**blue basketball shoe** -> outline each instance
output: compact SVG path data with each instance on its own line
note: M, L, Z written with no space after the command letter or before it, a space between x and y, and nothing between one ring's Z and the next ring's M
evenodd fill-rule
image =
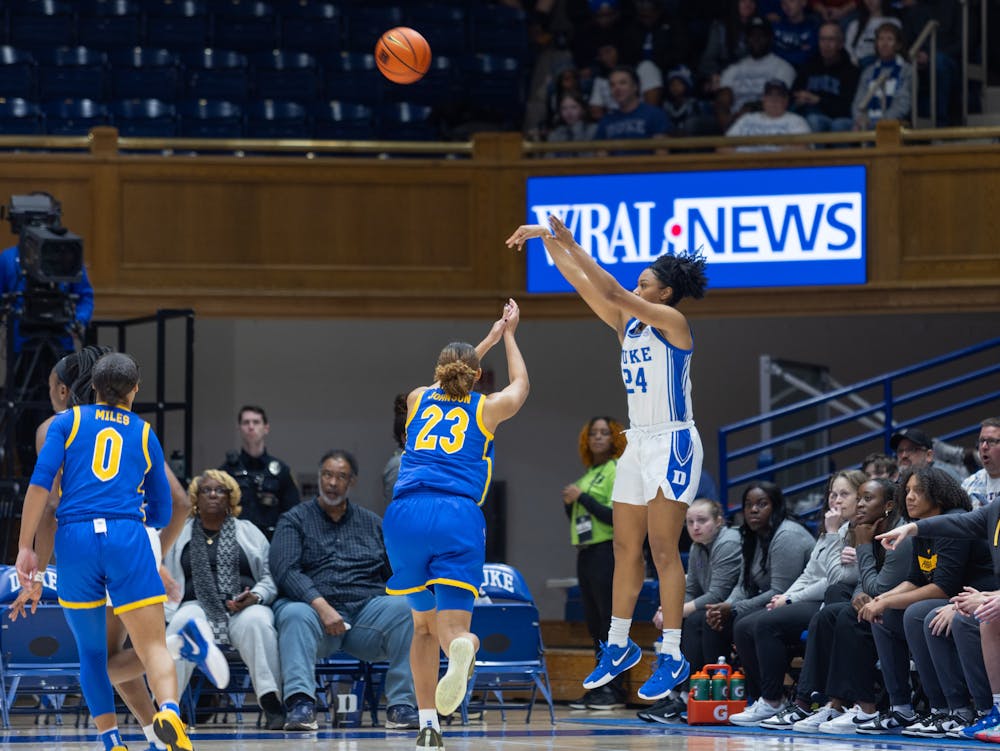
M196 664L209 678L216 687L222 689L226 688L230 678L228 661L215 643L211 628L207 622L199 618L193 618L183 625L178 635L182 637L183 643L179 650L180 657Z
M640 662L642 655L640 647L630 638L627 645L623 647L603 642L599 643L601 649L598 664L592 673L584 680L583 685L584 689L594 689L605 685L625 671L633 667Z
M648 680L638 690L638 696L643 699L655 701L664 697L674 688L690 676L690 666L688 661L682 656L675 658L669 655L660 653L657 657L654 666L654 671Z

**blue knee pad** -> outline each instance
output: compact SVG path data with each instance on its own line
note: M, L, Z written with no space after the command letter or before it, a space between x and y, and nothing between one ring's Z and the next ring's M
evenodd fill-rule
M64 613L68 624L76 640L80 661L80 682L83 694L92 717L115 712L114 690L107 673L107 643L105 606L91 608L65 608Z

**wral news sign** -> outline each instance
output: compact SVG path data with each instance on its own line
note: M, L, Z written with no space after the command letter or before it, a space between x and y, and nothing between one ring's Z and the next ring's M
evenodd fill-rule
M529 178L527 182L528 222L546 224L549 214L559 215L582 247L627 288L632 290L641 270L661 254L699 250L707 259L710 288L722 288L862 284L866 281L866 174L863 165L807 168ZM533 293L572 291L539 241L532 241L528 250L527 287Z

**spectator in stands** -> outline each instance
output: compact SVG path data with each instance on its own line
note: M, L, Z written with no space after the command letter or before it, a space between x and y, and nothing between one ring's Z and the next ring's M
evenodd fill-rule
M914 539L912 560L907 578L893 589L874 598L859 610L859 617L871 623L884 681L891 707L877 717L857 725L857 733L882 734L899 732L920 722L912 706L909 679L911 655L932 709L943 710L947 708L941 678L928 650L926 626L946 627L936 612L967 586L980 590L995 589L989 549L984 539L950 539L922 534ZM905 493L905 512L907 521L928 519L943 514L959 514L972 508L968 497L950 476L938 469L926 467L903 469L900 481L900 494Z
M989 505L1000 498L1000 418L993 417L982 421L978 439L978 451L983 467L963 481L962 488L969 494L973 508Z
M839 24L827 22L821 26L819 32L819 51L799 72L794 88L794 111L804 117L813 132L841 132L853 130L851 105L857 86L859 71L843 50L843 32Z
M241 442L241 450L227 452L225 464L218 468L234 477L241 488L243 512L242 517L258 526L269 540L273 534L279 515L300 503L299 490L292 477L290 467L285 463L269 454L265 444L270 428L266 412L263 407L256 405L243 405L238 412L238 425Z
M681 65L671 70L667 75L666 95L663 107L670 124L670 131L676 136L691 136L706 135L712 133L712 126L701 102L693 94L694 83L689 67Z
M247 666L259 703L265 713L265 726L272 730L283 730L285 720L279 683L278 645L273 613L268 605L274 600L277 590L269 570L269 544L263 533L251 522L240 518L241 489L235 480L225 472L210 468L192 480L188 490L191 506L191 516L164 558L163 565L177 583L182 594L180 604L168 602L166 606L167 636L180 632L183 625L193 618L207 623L217 643L232 645ZM183 694L191 676L194 663L175 657L179 695Z
M895 482L898 476L899 469L895 459L885 454L879 453L871 453L865 457L860 468L870 479L885 478Z
M858 6L858 0L810 0L809 4L812 11L818 15L825 22L834 22L843 26L857 10Z
M583 613L594 647L596 664L602 644L607 642L612 606L612 584L614 568L612 490L615 480L617 460L625 449L626 439L623 426L611 417L593 417L583 426L578 439L578 451L586 470L582 477L564 488L561 495L565 511L570 522L570 538L577 551L577 570ZM620 676L610 683L588 691L578 700L569 705L574 709L608 710L625 707L626 690L624 677Z
M562 70L573 69L572 53L567 49L566 33L560 29L562 19L553 18L556 0L542 0L537 2L528 17L528 35L531 45L532 70L528 85L525 107L524 130L529 140L542 140L551 124L551 116L558 105L548 108L549 97Z
M608 113L599 121L595 136L599 140L628 139L645 139L666 134L670 128L664 111L641 100L639 94L639 80L635 72L627 66L618 66L611 73L609 77L612 95L619 108Z
M787 710L783 710L784 700L783 681L788 662L786 645L797 640L814 615L822 607L829 590L838 591L837 585L843 583L853 587L859 575L855 556L843 556L850 522L856 513L859 488L867 478L858 470L841 471L832 477L828 487L828 507L824 517L824 529L813 549L803 571L785 591L774 594L765 609L743 618L734 628L734 641L746 675L748 695L757 699L742 712L730 716L730 722L736 725L775 728L788 727L801 718L794 705Z
M785 499L779 487L767 481L754 481L743 492L742 507L744 521L741 527L742 567L737 585L725 601L705 604L707 626L720 632L725 643L732 643L734 628L740 628L741 621L763 612L774 596L785 591L801 574L810 556L815 540L803 526L786 516ZM759 695L759 684L748 684L748 694Z
M852 552L859 566L859 582L847 601L831 601L829 595L823 608L815 614L809 624L805 655L796 690L795 700L787 715L793 730L803 732L854 733L853 719L868 720L876 717L877 656L869 622L857 619L857 613L866 602L898 585L906 576L910 565L911 547L909 543L891 551L885 550L874 536L900 525L901 515L895 497L895 484L888 479L880 478L862 483L858 493L858 506L842 556L849 557ZM813 696L818 693L829 700L816 711L812 712Z
M382 483L384 507L388 506L392 499L393 491L398 474L400 462L405 442L407 410L406 399L407 393L395 395L393 405L393 438L397 445L382 471Z
M876 60L862 71L852 107L856 131L871 129L879 120L886 119L904 120L910 113L912 68L900 54L902 47L902 32L896 24L884 23L876 30Z
M757 14L757 0L731 0L730 10L725 17L712 21L708 34L708 40L701 55L697 73L704 84L703 90L710 93L716 91L720 85L720 74L725 68L746 56L749 52L747 41L751 21Z
M897 455L897 460L900 470L913 469L932 465L943 470L959 483L966 478L967 472L954 463L938 461L937 454L939 445L947 447L948 445L929 438L925 432L915 428L905 428L894 433L890 439L890 446Z
M930 60L930 42L929 38L914 55L911 63L921 71L919 96L921 112L929 112L927 101L929 97L929 65L933 62L937 77L937 99L935 109L938 127L945 126L949 123L949 114L952 94L959 88L959 62L961 55L961 4L950 0L897 0L896 5L907 44L913 44L929 22L936 21L938 25L936 32L936 57L934 61Z
M789 89L783 80L773 79L765 85L762 111L747 113L738 118L725 134L730 136L788 135L810 133L810 128L806 120L799 115L788 111L789 101ZM774 151L788 149L806 149L806 144L786 145L760 144L732 147L736 151Z
M607 113L618 109L619 105L611 91L610 74L622 64L618 46L610 41L598 47L598 72L593 80L589 103L591 116L596 122ZM634 69L638 80L641 100L655 107L659 107L662 99L663 85L662 73L655 64L648 60L640 62Z
M408 656L414 628L406 599L385 595L385 585L391 573L383 541L381 519L369 510L348 500L357 478L357 461L348 451L331 450L320 459L317 495L313 501L300 504L280 517L270 549L270 568L280 593L274 607L287 717L284 729L290 731L316 730L315 705L315 661L342 650L362 661L389 661L386 683L386 728L418 728L418 718Z
M596 136L597 124L590 121L588 109L585 102L579 95L566 93L559 104L559 118L557 126L548 134L546 141L553 142L592 141ZM562 152L558 156L567 156L582 155L578 152L568 153Z
M731 645L720 632L708 626L706 605L723 601L730 596L737 583L742 565L742 547L738 530L726 526L724 513L718 501L698 497L690 506L686 515L686 528L692 542L687 565L685 603L683 607L681 650L694 671L728 653ZM687 708L685 696L679 686L667 696L637 715L645 721L668 722L677 718ZM652 621L657 629L662 629L662 611L658 610Z
M720 78L720 87L730 89L733 94L732 112L738 113L759 102L763 96L765 83L772 80L782 80L789 89L793 85L795 77L794 68L771 51L772 34L770 24L760 17L756 17L750 20L747 42L749 52L747 56L725 68Z
M620 50L624 35L624 25L618 0L588 0L589 12L584 22L578 24L573 37L572 45L573 59L576 66L581 72L582 78L587 79L597 74L597 61L599 47L610 43Z
M795 68L802 66L812 57L817 48L817 23L814 17L806 12L806 0L781 0L782 15L773 27L775 54L785 60Z
M652 63L661 74L687 62L691 55L688 36L678 18L667 11L665 0L634 0L634 18L625 23L622 52L624 60L636 66L641 80L643 76L642 63Z
M777 23L781 19L782 15L781 0L757 0L759 9L759 14L771 24Z
M889 0L862 0L859 8L858 17L850 21L846 28L845 35L845 47L852 61L862 70L876 60L876 53L875 42L877 29L885 23L891 23L902 28L899 19L891 15L888 9Z

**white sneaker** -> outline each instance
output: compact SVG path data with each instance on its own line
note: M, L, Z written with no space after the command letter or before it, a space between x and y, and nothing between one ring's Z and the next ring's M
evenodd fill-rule
M785 705L773 707L764 698L760 698L742 712L729 716L730 723L734 725L748 727L757 727L764 720L774 716L781 712Z
M811 715L793 724L792 729L797 732L816 733L820 725L839 717L845 713L832 707L827 705L822 707Z
M856 724L856 720L863 715L859 706L855 705L840 715L821 724L817 729L818 732L829 734L850 734L855 732ZM872 716L863 716L864 720L871 719Z

